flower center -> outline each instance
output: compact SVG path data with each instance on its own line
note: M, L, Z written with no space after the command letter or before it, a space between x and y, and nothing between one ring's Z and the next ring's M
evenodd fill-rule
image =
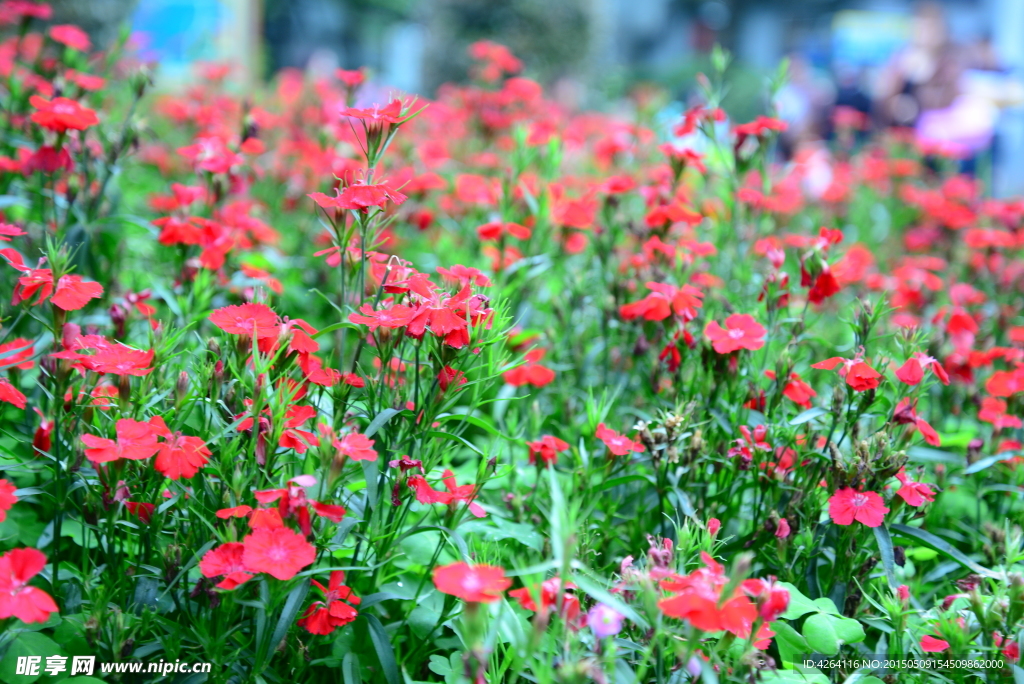
M478 591L483 585L478 575L474 573L469 573L463 577L462 587L468 591Z

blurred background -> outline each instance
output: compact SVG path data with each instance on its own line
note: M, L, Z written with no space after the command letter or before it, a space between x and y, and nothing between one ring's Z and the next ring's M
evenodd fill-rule
M866 126L908 126L934 145L960 150L968 172L988 173L997 194L1024 193L1024 0L999 0L914 2L907 0L787 0L781 3L750 0L87 0L55 0L56 17L83 25L101 45L127 23L142 57L160 62L160 83L169 89L186 84L195 62L231 61L239 88L270 77L281 68L292 67L327 76L337 68L371 67L375 83L430 97L441 82L466 80L468 44L484 38L505 44L526 63L525 75L544 83L555 98L569 107L614 107L640 84L657 84L669 94L668 116L684 109L694 96L694 75L709 68L709 52L719 43L736 57L728 76L731 87L725 107L733 119L745 121L773 109L790 124L783 147L828 136L836 115L862 117ZM765 84L784 58L789 60L789 78L772 103L765 101Z

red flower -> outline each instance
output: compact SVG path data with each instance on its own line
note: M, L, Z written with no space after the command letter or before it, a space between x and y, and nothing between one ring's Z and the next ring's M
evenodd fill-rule
M99 283L82 280L80 276L71 274L61 277L56 286L56 291L50 301L53 305L65 311L79 310L85 306L90 300L102 296L104 289ZM39 296L34 305L39 305L53 293L54 284L51 269L29 269L21 266L24 275L20 278L14 290L13 305L29 299L38 292Z
M433 572L433 581L438 591L455 596L471 603L490 603L500 600L502 594L511 584L511 580L505 577L503 568L485 565L471 566L464 562L457 562L444 566L436 567Z
M11 341L0 345L0 369L14 367L22 370L26 370L30 369L35 365L31 358L34 353L34 343L30 340L23 338L18 338Z
M538 363L546 355L546 350L540 349L533 349L525 355L526 364L522 365L505 372L502 378L510 385L515 386L532 385L538 387L542 387L552 382L555 378L554 371Z
M839 525L850 525L856 520L869 527L879 527L884 521L884 515L889 512L880 495L873 492L859 492L851 488L845 488L837 491L829 500L829 515L834 522Z
M6 513L18 500L15 492L17 488L11 483L4 479L0 479L0 522L4 521L6 517Z
M204 441L199 437L183 435L179 432L172 435L168 430L167 440L160 445L158 453L154 463L154 468L168 478L174 480L181 478L189 479L195 476L201 467L206 465L211 454Z
M756 602L760 617L767 622L771 622L780 618L787 610L790 600L790 591L770 580L751 579L742 582L742 589Z
M771 132L782 132L786 130L788 125L785 121L760 115L751 122L735 126L734 130L735 134L739 137L753 136L758 137L764 136Z
M248 516L253 510L249 505L240 505L234 507L216 510L215 516L221 519L228 519L234 517L238 517L240 518Z
M375 309L369 304L365 304L360 307L359 313L353 313L349 315L349 321L359 324L367 325L372 333L379 327L394 329L406 326L413 320L414 311L410 307L402 305L394 305L389 308Z
M534 465L542 465L546 467L550 465L556 461L559 453L563 452L569 449L569 444L559 438L549 435L545 435L538 441L526 443L529 449L529 462Z
M334 445L341 453L355 461L376 461L378 457L377 453L373 448L375 441L368 438L364 435L360 433L351 433L346 435L340 440L334 442Z
M360 109L354 108L343 108L338 112L341 116L359 119L371 125L394 124L400 124L404 120L402 115L403 101L395 99L390 101L386 106L375 105L371 108Z
M130 514L138 517L141 522L145 523L149 523L155 510L155 505L151 503L134 502L130 501L125 501L126 508Z
M479 238L484 241L496 241L500 239L502 235L507 234L521 240L528 240L531 234L531 229L516 223L510 222L493 221L477 227L477 233Z
M580 621L581 611L579 599L574 592L578 586L571 582L564 581L558 577L553 577L532 588L525 587L509 591L509 596L515 598L524 609L534 612L546 614L554 607L558 607L560 616L574 629L579 629L583 626L586 620ZM536 598L541 599L538 607Z
M915 386L922 381L924 368L930 368L933 374L945 385L949 384L949 377L942 365L935 359L918 351L900 367L895 373L898 379L908 385Z
M833 357L812 365L811 367L816 369L833 370L842 363L839 374L854 391L864 391L878 387L882 375L861 359L847 359L840 357Z
M153 350L143 351L118 343L116 344L107 344L97 348L94 354L80 356L81 364L92 371L122 376L145 376L152 372L151 364L155 353Z
M207 552L199 562L199 568L205 578L223 577L224 579L215 586L222 589L231 590L251 579L254 575L243 562L244 544L237 542L231 542L222 545Z
M125 418L117 421L116 428L117 441L83 433L81 438L87 447L85 454L88 459L94 463L110 462L122 458L133 460L140 460L152 457L160 448L157 438L160 428L150 422L142 422Z
M326 588L314 579L310 582L321 590L325 600L312 603L297 624L313 634L327 635L335 629L356 620L358 613L353 606L360 603L361 599L353 594L351 589L343 584L344 578L344 571L331 571L329 584Z
M261 528L246 536L243 541L244 548L243 559L246 568L254 572L265 572L280 580L287 580L292 578L304 567L314 562L316 558L315 548L305 540L303 536L285 527L277 528Z
M61 133L70 129L77 130L84 130L99 123L96 112L81 105L77 101L62 97L58 97L52 100L48 100L38 95L33 95L30 99L30 104L38 110L32 114L31 120L43 127Z
M11 383L5 378L0 377L0 402L10 403L20 409L24 409L27 404L27 398Z
M12 550L0 557L0 621L13 616L25 623L46 622L51 613L57 612L58 608L50 595L42 590L28 585L29 580L40 572L46 564L46 556L41 552L33 548L21 548Z
M0 242L11 242L10 238L25 235L25 231L16 225L0 222Z
M441 392L446 392L449 388L453 386L457 389L466 384L467 379L463 371L455 369L450 366L445 365L438 374L438 382Z
M66 275L61 277L57 283L56 291L50 301L54 305L66 311L78 310L82 308L92 299L102 296L104 289L99 283L88 281L83 281L79 275Z
M928 653L941 652L949 649L950 645L947 641L927 635L921 638L920 644L923 651Z
M478 518L483 518L487 514L482 507L474 501L477 493L477 488L475 484L456 485L454 474L451 470L446 469L443 474L443 481L448 491L446 492L433 489L424 477L418 475L410 477L407 482L408 486L415 490L417 499L420 503L429 504L441 503L453 506L460 501L466 502L472 515Z
M898 424L910 424L915 426L925 438L926 442L933 446L941 446L941 439L931 425L916 414L916 399L912 404L909 397L904 397L897 405L894 412L894 422Z
M594 435L605 444L613 455L620 456L628 455L632 452L642 452L646 449L641 443L635 442L624 436L606 427L605 423L600 423Z
M261 304L252 303L248 304L227 306L216 310L210 314L209 319L213 324L230 334L250 336L255 336L259 339L275 338L279 335L280 325L278 316L268 306Z
M357 183L349 186L334 197L317 192L309 195L318 205L324 208L343 209L361 211L365 213L371 208L375 207L383 209L389 200L396 205L406 202L407 196L393 189L386 183L371 185Z
M908 505L916 507L923 505L926 502L930 502L934 501L934 493L929 485L922 483L912 481L902 467L895 477L900 481L901 486L897 493Z
M725 574L723 566L706 553L701 554L705 566L683 577L677 575L661 580L661 588L675 594L658 602L658 606L665 615L686 620L699 630L707 632L728 631L740 638L748 638L752 632L753 624L759 617L758 609L745 593L734 590L731 596L722 594L729 583L729 577ZM756 634L759 639L755 646L762 648L767 646L767 639L773 633L763 629Z
M48 31L50 38L57 42L82 52L88 52L91 46L91 42L87 33L77 26L69 24L51 26Z
M726 319L724 330L716 321L710 321L705 328L705 335L717 353L726 354L742 349L757 350L764 346L766 330L751 316L746 314L732 314Z
M811 408L811 399L817 396L816 391L809 385L796 373L791 373L788 380L783 389L783 395L798 405L805 409ZM775 371L767 370L764 375L772 380L776 379Z
M489 278L477 268L456 264L449 269L444 267L437 267L437 272L443 276L446 282L456 283L461 287L468 285L476 285L480 287L490 287L492 284Z
M982 401L982 405L981 409L978 413L978 417L981 421L992 423L996 431L1006 428L1020 428L1024 425L1020 418L1007 414L1007 401L993 397L985 397Z
M620 307L620 316L625 320L631 320L640 317L650 321L661 321L674 314L686 321L693 320L696 315L696 310L702 307L703 292L697 288L690 285L679 287L669 284L653 282L647 282L646 287L653 291L642 300Z

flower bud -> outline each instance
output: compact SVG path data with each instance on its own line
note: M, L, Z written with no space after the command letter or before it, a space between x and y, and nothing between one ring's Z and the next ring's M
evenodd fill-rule
M179 409L187 396L189 389L189 374L185 371L180 371L175 388L175 407Z

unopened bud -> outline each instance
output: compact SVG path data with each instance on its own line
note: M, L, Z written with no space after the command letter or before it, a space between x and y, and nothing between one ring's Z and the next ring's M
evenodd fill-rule
M185 371L180 371L175 388L175 404L176 408L180 408L188 393L189 389L189 374Z

